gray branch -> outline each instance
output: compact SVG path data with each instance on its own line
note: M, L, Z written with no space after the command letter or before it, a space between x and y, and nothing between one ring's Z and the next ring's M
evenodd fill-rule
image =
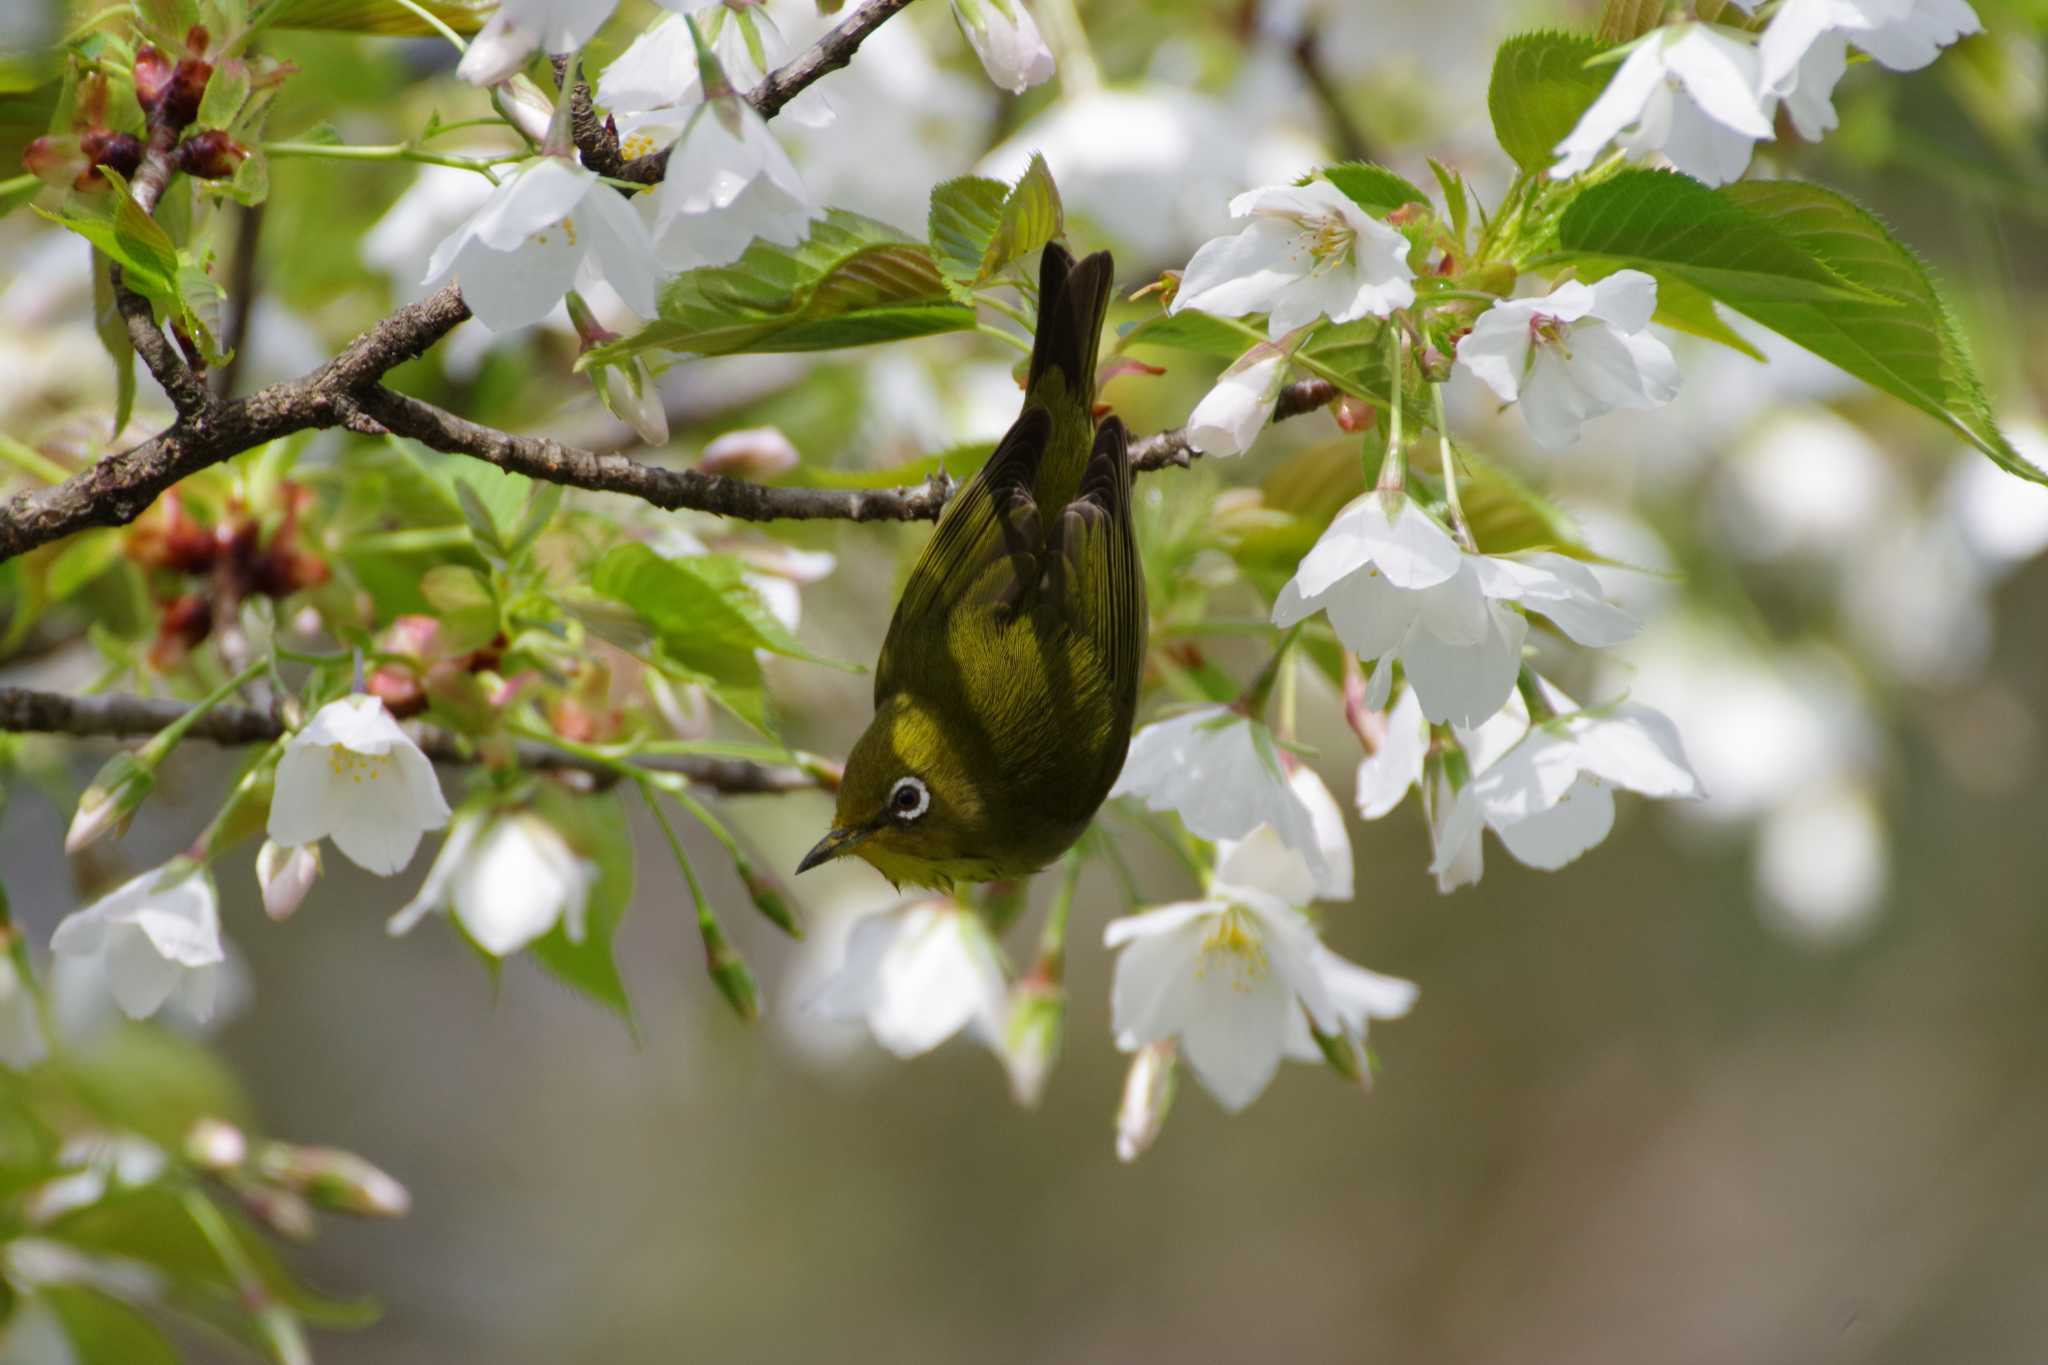
M179 701L110 694L78 697L0 685L0 732L62 734L79 737L133 738L154 735L186 713L189 707ZM634 766L653 772L681 774L694 783L729 794L768 794L813 789L825 784L818 775L798 767L701 756L650 756L632 760ZM217 705L196 721L187 735L225 746L269 743L284 735L283 722L270 712L247 706ZM536 742L522 742L516 747L521 766L540 771L582 771L610 781L617 776L610 766ZM429 727L416 727L415 736L425 754L439 763L464 763L477 761L457 735Z

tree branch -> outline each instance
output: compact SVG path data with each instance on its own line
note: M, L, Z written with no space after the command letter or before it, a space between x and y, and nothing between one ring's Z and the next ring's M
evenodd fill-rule
M209 399L204 382L175 350L155 318L151 303L126 286L120 265L109 264L110 282L117 308L122 317L132 346L182 419L203 412ZM171 160L179 130L165 123L155 123L150 130L150 136L129 190L135 203L146 214L152 214L172 171Z
M0 732L39 733L125 738L154 735L190 709L179 701L110 694L78 697L14 687L0 687ZM652 756L632 762L648 771L681 774L693 782L729 794L767 794L814 789L824 785L819 777L798 767L701 756ZM217 706L196 721L188 735L224 746L270 743L283 735L285 729L277 716L251 706ZM617 776L612 767L535 742L521 742L517 749L520 765L534 770L587 772L608 779ZM418 727L416 737L424 753L439 763L467 763L477 761L454 734L429 727Z
M764 119L771 119L789 102L823 75L846 66L863 41L881 24L908 5L912 0L865 0L841 22L791 62L769 73L745 97ZM664 178L670 153L669 148L630 160L622 155L615 130L597 114L588 83L579 78L571 91L571 134L585 165L603 175L651 186Z

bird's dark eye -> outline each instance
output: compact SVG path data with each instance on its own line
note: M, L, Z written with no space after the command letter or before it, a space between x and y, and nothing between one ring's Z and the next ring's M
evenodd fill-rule
M930 792L922 780L914 776L906 776L899 779L892 788L889 800L889 806L892 814L902 821L912 821L923 815L930 805Z

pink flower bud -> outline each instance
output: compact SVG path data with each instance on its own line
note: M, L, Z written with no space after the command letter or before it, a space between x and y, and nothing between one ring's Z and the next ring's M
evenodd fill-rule
M697 466L702 472L759 480L775 476L794 468L800 459L799 453L786 436L775 426L730 431L713 440L705 449Z
M321 874L322 864L318 842L288 848L266 839L257 856L255 867L266 913L275 921L284 921L297 910Z

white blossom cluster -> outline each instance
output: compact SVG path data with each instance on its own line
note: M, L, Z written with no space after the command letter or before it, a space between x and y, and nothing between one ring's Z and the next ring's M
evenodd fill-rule
M1982 28L1967 0L1782 0L1758 38L1709 23L1680 23L1656 29L1633 44L1606 89L1556 150L1559 158L1550 173L1561 180L1586 171L1610 144L1629 154L1655 154L1711 186L1733 181L1747 169L1756 142L1774 140L1774 116L1782 108L1800 137L1813 142L1839 125L1832 98L1853 48L1893 72L1915 70L1930 64L1942 48ZM1745 13L1759 9L1757 0L1734 0Z

